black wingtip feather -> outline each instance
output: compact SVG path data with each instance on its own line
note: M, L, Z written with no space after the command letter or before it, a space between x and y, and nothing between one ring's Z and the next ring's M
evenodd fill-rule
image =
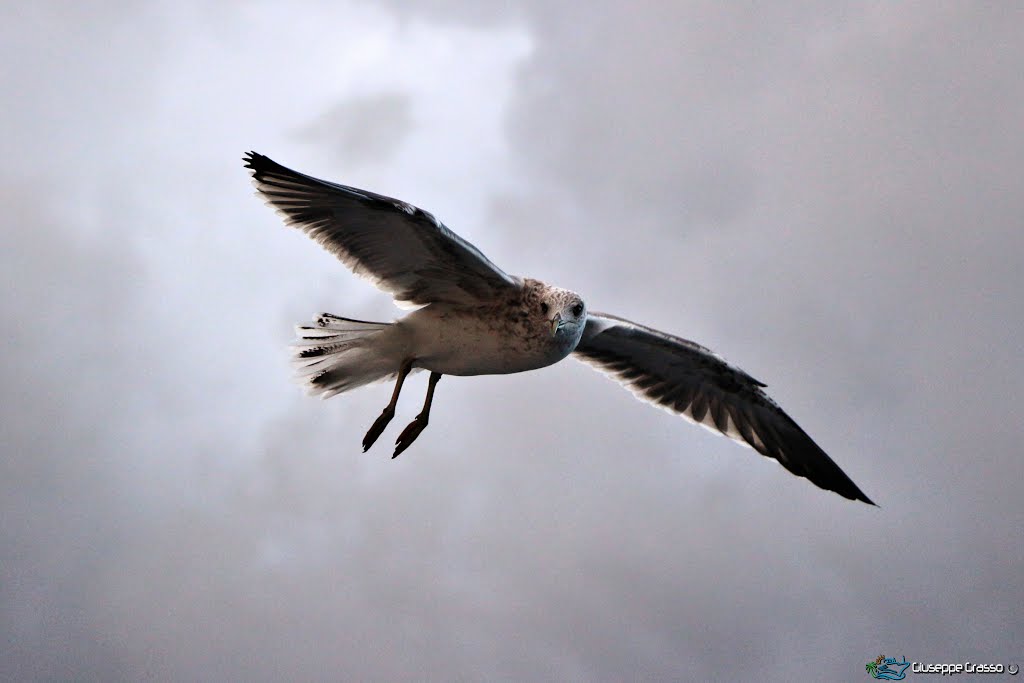
M262 174L274 171L288 171L288 168L282 166L268 157L253 151L248 151L242 158L245 168L252 170L254 178L260 179Z

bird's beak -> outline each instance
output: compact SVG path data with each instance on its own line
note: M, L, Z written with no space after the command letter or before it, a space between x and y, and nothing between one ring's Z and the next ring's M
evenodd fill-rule
M560 314L556 314L551 321L551 333L553 337L556 334L559 327L562 323L562 319Z

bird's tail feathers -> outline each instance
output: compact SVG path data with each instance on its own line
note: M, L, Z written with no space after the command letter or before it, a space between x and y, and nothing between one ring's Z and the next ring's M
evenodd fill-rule
M387 352L390 345L380 336L392 327L392 323L367 322L321 313L310 326L296 325L297 338L292 345L292 364L296 371L296 379L307 387L310 394L325 398L374 382L382 380L397 373L402 360Z

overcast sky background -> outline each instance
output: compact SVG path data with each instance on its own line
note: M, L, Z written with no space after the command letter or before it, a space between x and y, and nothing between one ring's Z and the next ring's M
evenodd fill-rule
M230 3L6 3L0 11L0 195L4 216L0 254L4 351L0 365L0 679L20 680L659 679L865 679L864 664L880 654L927 662L1024 662L1021 411L1024 322L1024 10L1019 3L564 3L429 2ZM391 394L386 384L318 402L291 383L286 348L294 325L321 311L388 321L401 312L255 199L240 156L251 148L305 172L399 197L432 211L506 270L579 290L591 306L705 343L754 375L881 508L852 503L794 477L767 459L645 404L572 359L539 373L441 381L428 431L397 461L387 446L419 409L426 376L411 379L391 428L367 455L359 441Z

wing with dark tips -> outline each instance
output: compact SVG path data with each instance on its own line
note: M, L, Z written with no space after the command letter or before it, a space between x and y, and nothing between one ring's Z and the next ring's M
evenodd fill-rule
M749 446L780 463L793 474L806 478L821 488L833 491L849 499L874 504L814 441L762 390L765 385L700 345L611 315L590 313L582 339L574 352L576 357L614 378L641 399L659 406Z
M454 233L427 212L404 202L367 191L314 178L289 169L260 154L251 151L244 158L245 166L251 170L254 184L266 203L278 211L287 223L300 229L336 256L353 271L392 295L399 304L417 306L435 302L471 305L493 300L503 292L520 286L519 280L505 273L486 258L477 248Z

